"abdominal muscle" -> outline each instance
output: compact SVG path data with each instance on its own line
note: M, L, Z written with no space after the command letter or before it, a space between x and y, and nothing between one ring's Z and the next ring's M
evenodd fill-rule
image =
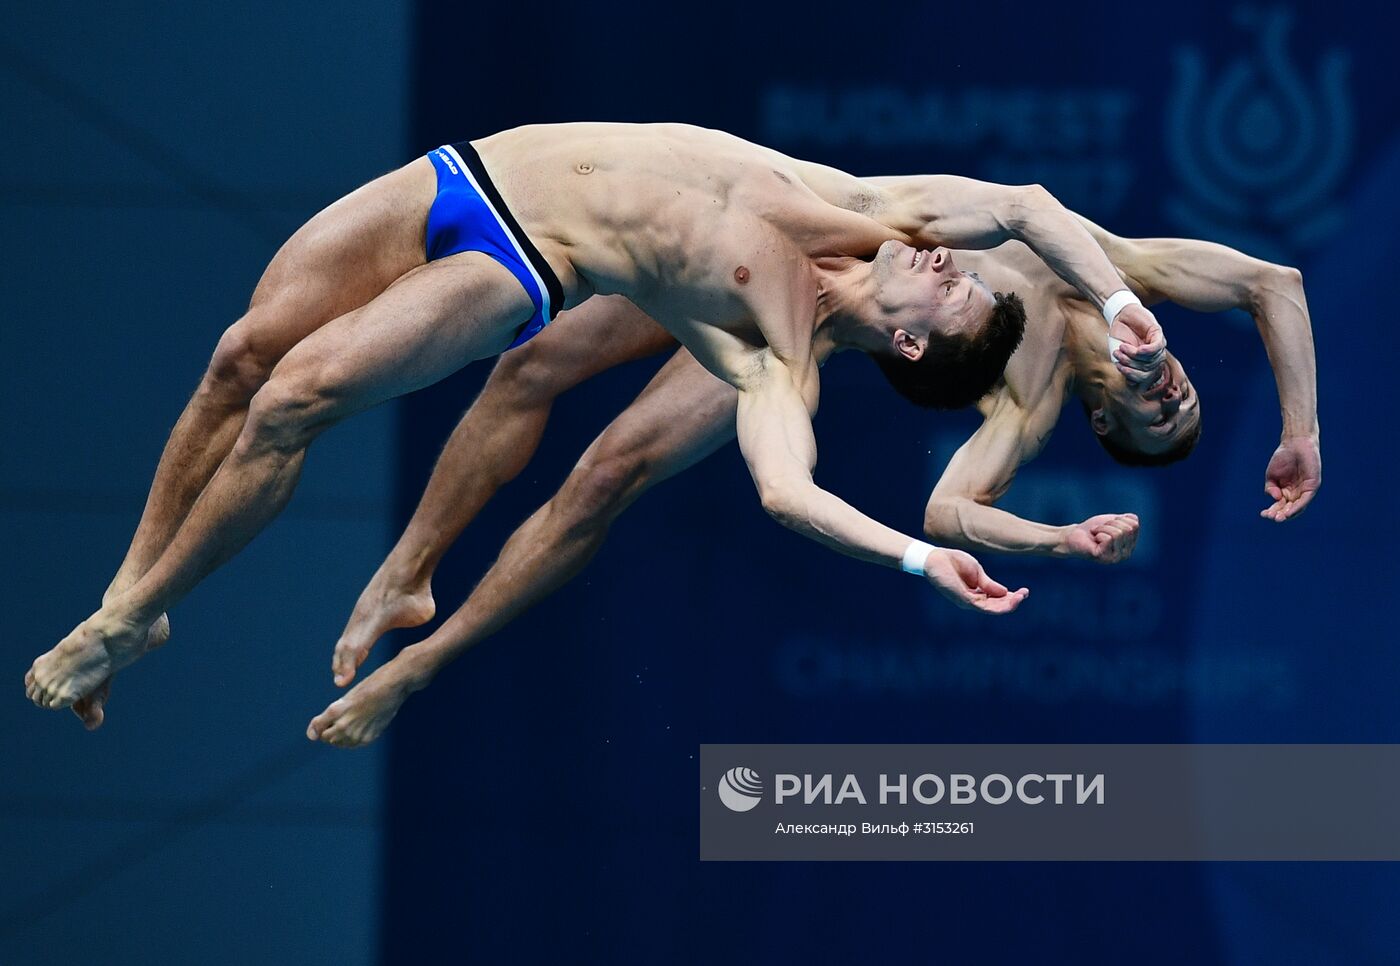
M857 244L876 244L885 237L871 221L827 205L802 183L794 166L783 156L722 133L683 125L578 124L520 127L474 143L511 212L560 277L569 307L594 294L621 294L643 304L663 323L683 316L720 322L741 313L746 299L740 269L756 261L768 261L783 250L800 258L814 245L825 247L849 225L831 224L831 212L859 219L855 226L873 236Z

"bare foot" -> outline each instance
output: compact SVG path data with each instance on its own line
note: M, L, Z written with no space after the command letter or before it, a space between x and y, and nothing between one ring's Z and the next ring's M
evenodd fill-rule
M35 660L25 678L27 694L38 706L54 710L70 706L80 699L95 692L102 683L122 668L136 661L145 650L151 626L111 617L100 611L81 624L55 647Z
M373 673L311 721L306 733L309 740L320 740L337 747L348 748L360 747L376 739L388 726L407 697L415 690L397 658Z
M93 692L75 702L71 709L87 730L93 731L101 727L105 719L105 706L110 696L111 684L115 675L111 675L101 682ZM167 643L170 635L170 624L166 614L161 614L148 632L145 652L153 651Z
M361 594L348 623L335 647L332 664L334 683L342 688L349 684L379 638L390 630L418 626L428 622L435 615L435 603L428 585L415 586L393 579L382 566Z

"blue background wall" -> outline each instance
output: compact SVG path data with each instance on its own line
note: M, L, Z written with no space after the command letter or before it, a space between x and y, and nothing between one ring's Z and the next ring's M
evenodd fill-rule
M1115 468L1072 408L1043 457L1019 476L1006 505L1058 524L1121 508L1140 512L1146 533L1132 562L1112 569L1039 560L985 559L999 579L1035 590L1016 617L994 622L954 610L912 583L805 545L763 516L734 447L645 498L616 526L610 544L580 580L462 661L406 706L390 736L384 961L460 943L485 961L715 962L726 958L862 962L877 958L1062 962L1397 962L1394 869L1334 866L1040 865L702 865L697 862L696 745L708 741L1396 741L1395 656L1383 633L1395 518L1382 491L1395 461L1382 430L1389 381L1363 362L1398 342L1382 311L1389 280L1399 108L1384 29L1341 8L1235 9L1193 2L1141 13L1117 5L773 6L717 1L683 11L643 4L484 11L428 1L419 7L413 131L416 149L529 121L678 119L714 126L859 173L955 172L1010 182L1042 181L1070 205L1126 234L1210 237L1304 269L1317 334L1327 468L1322 497L1304 517L1280 528L1260 520L1262 475L1280 426L1265 356L1247 318L1160 314L1204 399L1204 441L1188 464L1151 472ZM820 482L893 524L914 532L931 482L976 416L926 417L896 400L864 360L843 358L824 369ZM440 604L461 599L513 526L552 492L582 448L655 368L645 363L602 377L565 399L538 459L465 536L436 581ZM406 402L402 418L401 511L409 511L442 438L484 377L485 366ZM514 36L549 55L537 69L521 45L477 41Z
M391 411L373 413L327 437L286 515L244 555L175 609L170 647L116 681L109 719L90 735L69 715L45 714L23 700L21 679L29 663L96 607L127 546L167 432L196 384L220 333L242 313L261 270L287 235L320 207L402 159L409 25L407 12L356 0L329 8L257 0L238 4L5 4L0 15L0 317L0 648L0 965L45 966L101 961L111 964L371 963L376 949L382 750L351 757L312 747L300 732L331 695L328 659L342 621L389 539L394 427Z
M696 747L703 741L1400 741L1387 596L1396 579L1388 362L1398 345L1388 313L1400 203L1400 86L1393 81L1392 23L1362 4L1236 8L1189 0L1159 10L1108 5L767 5L719 0L694 9L618 2L549 8L440 2L398 7L356 1L328 8L259 2L224 11L168 4L14 7L0 16L0 264L3 268L0 502L4 657L15 688L0 710L0 964L491 962L954 961L1277 963L1400 963L1394 868L1351 865L722 865L697 862ZM993 622L955 611L912 581L817 550L767 520L732 446L635 505L586 574L416 695L379 747L348 755L307 746L300 730L330 695L325 662L350 605L415 501L442 440L485 377L486 365L338 429L319 444L290 512L174 614L175 644L119 682L110 721L96 736L25 705L17 684L26 664L92 608L121 556L163 439L212 349L280 240L322 204L419 151L526 122L578 119L691 120L865 174L941 171L1046 185L1070 205L1124 234L1183 234L1220 240L1304 269L1318 346L1327 481L1312 510L1281 528L1260 521L1262 471L1279 430L1272 378L1248 319L1160 313L1205 402L1205 437L1189 463L1156 472L1113 467L1071 409L1043 457L1019 475L1007 506L1056 524L1119 508L1139 511L1146 531L1132 562L1113 568L986 556L993 574L1036 591L1015 617ZM864 360L840 358L824 371L820 481L894 525L915 531L930 484L977 417L923 415L899 402ZM554 490L585 445L647 380L656 363L638 363L584 385L557 407L542 453L461 539L435 584L444 614L464 596L513 527Z

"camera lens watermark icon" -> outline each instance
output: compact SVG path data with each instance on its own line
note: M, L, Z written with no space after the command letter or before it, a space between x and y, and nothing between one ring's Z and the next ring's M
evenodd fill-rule
M762 780L758 773L748 767L737 767L729 770L723 775L718 784L718 794L721 801L726 807L735 812L745 812L755 807L761 799L763 789Z

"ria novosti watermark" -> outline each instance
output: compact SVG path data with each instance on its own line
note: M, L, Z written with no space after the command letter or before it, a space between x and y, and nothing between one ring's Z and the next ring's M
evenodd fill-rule
M951 804L970 804L980 800L993 804L1004 804L1013 797L1025 804L1065 804L1071 799L1066 790L1072 787L1074 804L1104 804L1104 776L1100 773L1093 776L1062 774L1026 774L1014 779L997 773L980 778L966 774L954 774L945 779L937 774L925 773L912 778L907 774L879 775L878 804L908 804L911 797L920 804L931 805L946 801ZM789 799L800 797L803 803L841 804L849 800L865 805L869 800L856 775L847 773L839 782L829 773L818 776L809 774L780 774L776 776L775 803L780 805ZM748 812L761 801L764 780L753 769L741 767L728 770L718 783L718 797L726 807L735 812ZM1053 789L1049 797L1039 791L1046 785Z
M717 860L930 860L1400 860L1400 835L1392 818L1400 807L1400 745L705 745L701 747L701 859Z

